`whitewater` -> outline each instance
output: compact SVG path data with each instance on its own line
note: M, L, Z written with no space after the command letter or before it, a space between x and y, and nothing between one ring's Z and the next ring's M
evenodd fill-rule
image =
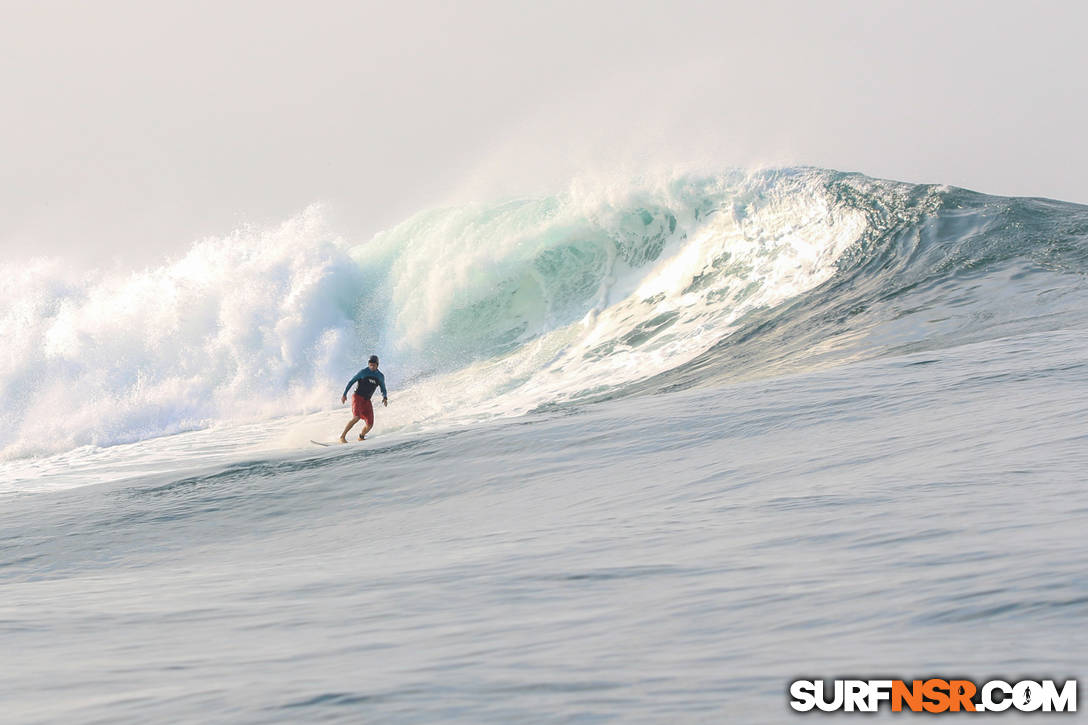
M1088 554L1083 481L1088 465L1088 207L1043 199L995 197L949 186L908 184L823 169L783 168L574 182L554 194L426 209L366 241L343 239L317 205L276 226L240 228L145 270L87 270L46 258L0 269L0 612L0 710L13 721L374 722L780 722L789 718L787 683L798 678L964 675L970 679L1073 678L1088 665ZM371 353L380 355L391 398L367 441L328 448L350 415L339 394Z

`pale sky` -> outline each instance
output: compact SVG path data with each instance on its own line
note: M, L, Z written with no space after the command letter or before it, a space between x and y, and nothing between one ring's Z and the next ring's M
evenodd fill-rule
M257 2L3 2L0 46L0 263L46 254L92 264L152 265L182 253L201 237L225 235L242 223L274 224L317 202L324 202L336 233L360 242L425 207L563 189L574 176L623 176L649 168L693 165L710 169L773 164L816 165L908 181L953 184L995 194L1038 196L1088 203L1088 50L1088 4L1077 2L891 2L852 0L820 2Z

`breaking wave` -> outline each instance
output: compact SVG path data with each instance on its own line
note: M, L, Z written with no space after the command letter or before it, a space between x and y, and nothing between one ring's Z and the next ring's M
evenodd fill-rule
M796 371L807 367L1023 332L1084 325L1088 208L1051 201L990 197L955 188L910 185L820 169L799 168L646 179L611 185L574 184L562 194L424 211L362 244L352 244L329 231L317 206L273 229L246 228L195 244L185 256L139 273L83 273L55 260L0 270L0 333L7 349L0 359L0 456L11 458L129 442L228 422L327 410L364 357L377 351L399 404L387 420L392 427L418 426L455 415L479 420L583 400Z

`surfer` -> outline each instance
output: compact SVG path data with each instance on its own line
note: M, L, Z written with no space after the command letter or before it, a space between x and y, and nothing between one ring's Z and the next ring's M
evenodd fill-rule
M365 420L365 426L358 438L361 442L374 425L374 412L371 402L371 398L376 388L380 387L383 397L383 405L388 406L388 397L383 373L378 370L379 358L373 354L369 359L368 365L357 373L348 383L341 398L341 402L345 403L347 399L347 393L352 385L358 383L352 402L352 418L345 428L339 439L341 443L346 443L346 436L353 426L361 419Z

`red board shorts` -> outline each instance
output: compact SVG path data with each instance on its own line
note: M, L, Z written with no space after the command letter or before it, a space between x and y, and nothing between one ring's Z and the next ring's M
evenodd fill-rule
M374 413L371 401L358 394L353 394L352 405L352 413L354 417L364 419L368 425L373 426L374 422Z

